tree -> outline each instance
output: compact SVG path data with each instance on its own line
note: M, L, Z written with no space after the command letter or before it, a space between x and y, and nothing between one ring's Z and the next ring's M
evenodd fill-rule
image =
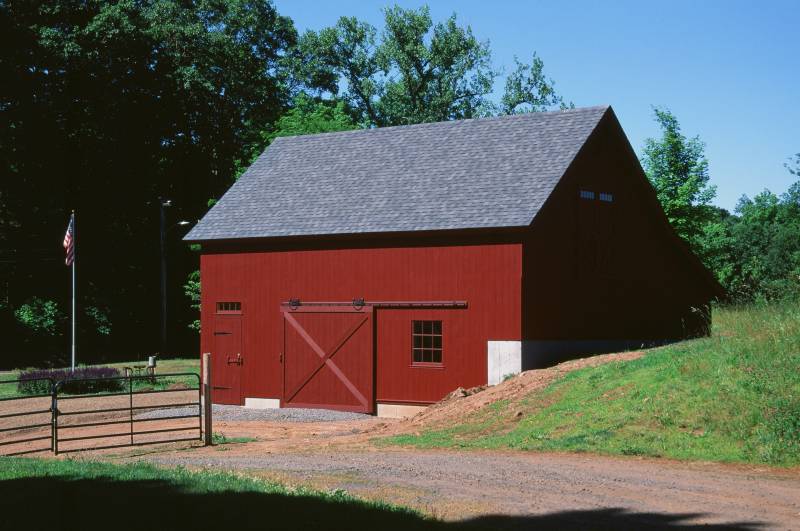
M354 114L355 121L366 126L386 126L469 118L518 111L526 103L530 110L542 110L551 106L559 106L563 103L553 90L552 82L544 77L542 61L534 53L534 61L529 67L517 62L517 67L510 77L510 93L501 106L489 99L497 73L491 64L491 54L488 42L481 42L473 34L471 28L459 26L455 13L444 22L434 23L426 6L416 10L395 6L384 10L385 28L381 34L372 26L353 17L342 17L334 27L304 33L291 62L297 81L317 89L317 95L328 95L340 99Z
M529 112L545 111L555 106L562 109L574 107L573 103L566 104L561 96L556 94L554 88L554 81L545 77L543 60L534 53L530 64L521 63L515 56L515 70L506 78L505 92L501 100L501 109L504 114L517 114Z
M734 270L730 283L730 291L738 298L748 300L756 298L773 299L800 296L800 182L796 182L780 197L766 189L751 199L745 196L738 203L736 211L739 217L731 228Z
M704 230L704 225L713 219L715 213L708 205L716 194L716 187L709 184L708 162L704 154L705 145L698 137L686 138L682 133L677 119L669 110L654 108L654 115L662 131L662 136L658 139L648 138L645 142L642 160L642 164L669 221L676 231L698 255L702 253L702 246L699 241Z
M189 274L186 282L183 287L185 296L189 298L191 308L196 312L200 312L201 306L201 283L199 270L195 270ZM191 329L200 332L201 326L199 318L196 318L187 325Z
M61 334L60 324L67 320L55 301L43 299L39 297L33 297L15 310L14 315L20 323L31 331L37 333L41 333L47 336L55 336Z
M63 305L69 296L68 279L59 246L70 208L78 209L79 305L86 307L103 293L103 304L115 318L113 330L101 321L92 333L110 332L120 357L146 352L157 330L158 303L151 290L158 282L158 195L173 199L170 221L199 219L208 197L218 197L233 181L237 167L290 105L293 92L283 61L298 39L291 20L280 15L271 2L262 0L198 1L161 0L90 2L0 0L0 163L0 239L4 285L11 285L9 309L17 308L34 291ZM180 247L177 231L170 234L170 278L184 277L196 258ZM179 287L171 284L170 298L178 297ZM188 310L172 318L189 319Z
M295 136L351 130L358 128L343 102L314 100L304 93L300 93L294 100L293 107L286 112L277 122L274 130L263 133L264 138L269 145L276 137L286 136Z

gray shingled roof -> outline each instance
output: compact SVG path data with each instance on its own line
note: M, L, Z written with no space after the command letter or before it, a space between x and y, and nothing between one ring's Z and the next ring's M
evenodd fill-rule
M186 236L189 241L289 236L347 234L526 226L530 224L608 107L604 106L552 112L393 127L324 134L277 138L269 147Z

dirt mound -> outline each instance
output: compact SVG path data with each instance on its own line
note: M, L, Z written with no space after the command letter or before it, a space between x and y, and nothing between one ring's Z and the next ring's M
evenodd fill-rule
M643 356L645 352L638 351L594 356L565 362L550 368L526 371L495 386L482 386L469 389L458 388L439 402L410 418L377 429L386 433L396 433L417 432L423 429L435 427L440 428L454 423L496 402L503 400L512 405L535 391L541 390L564 374L586 367L592 367L611 362L633 360ZM517 411L515 416L522 416L522 411Z

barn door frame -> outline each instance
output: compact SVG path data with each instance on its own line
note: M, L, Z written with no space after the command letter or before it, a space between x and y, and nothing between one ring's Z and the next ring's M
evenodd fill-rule
M373 306L355 302L319 303L296 305L291 302L281 304L280 308L284 329L281 354L282 390L280 401L282 407L295 407L289 403L321 369L327 366L361 405L361 409L340 407L334 404L321 404L317 406L337 409L361 411L374 414L376 395L375 384L376 356ZM331 358L364 326L369 327L370 346L371 378L369 396L364 396ZM293 315L305 313L309 314L338 313L361 314L364 318L349 327L328 351L323 350ZM316 368L308 374L294 390L286 390L286 368L287 364L286 339L286 328L287 324L295 330L305 343L319 358Z
M242 354L244 347L244 322L242 314L215 314L214 317L212 335L213 339L212 358L212 366L219 364L220 366L224 365L225 376L217 375L215 382L217 385L212 387L212 396L214 390L228 389L232 390L232 387L225 387L220 383L227 383L232 375L227 371L236 371L237 389L235 394L240 406L243 402L243 366L245 358ZM218 323L235 324L236 332L233 333L238 337L238 350L236 358L226 354L224 364L217 345L217 338L221 335L228 335L228 333L223 331L218 330Z

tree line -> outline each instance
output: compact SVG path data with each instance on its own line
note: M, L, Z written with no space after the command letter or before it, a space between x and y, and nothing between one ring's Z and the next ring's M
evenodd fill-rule
M711 185L704 145L698 136L687 138L682 132L676 116L668 110L656 108L653 113L662 133L659 138L646 140L641 157L642 165L657 194L666 215L676 231L716 277L727 293L727 302L742 303L771 300L796 299L800 294L800 181L796 182L780 195L766 189L751 198L745 195L740 198L733 212L711 205L716 195L716 187ZM786 160L785 169L800 179L800 153Z
M142 358L157 349L159 326L159 198L170 198L173 206L167 209L169 353L192 355L197 351L196 302L200 290L196 251L181 243L181 220L195 222L275 137L281 136L449 120L566 108L572 105L559 94L534 49L504 68L494 65L490 47L454 16L435 22L427 9L386 8L382 29L353 17L341 17L333 27L302 33L268 1L89 0L85 2L0 0L0 257L0 329L6 339L0 366L65 362L70 277L59 248L71 209L75 208L79 298L79 349L93 361ZM667 110L655 112L665 134L644 146L643 163L673 225L736 298L781 297L797 283L798 186L780 197L767 192L741 202L734 214L715 208L701 141L682 136L677 120Z

